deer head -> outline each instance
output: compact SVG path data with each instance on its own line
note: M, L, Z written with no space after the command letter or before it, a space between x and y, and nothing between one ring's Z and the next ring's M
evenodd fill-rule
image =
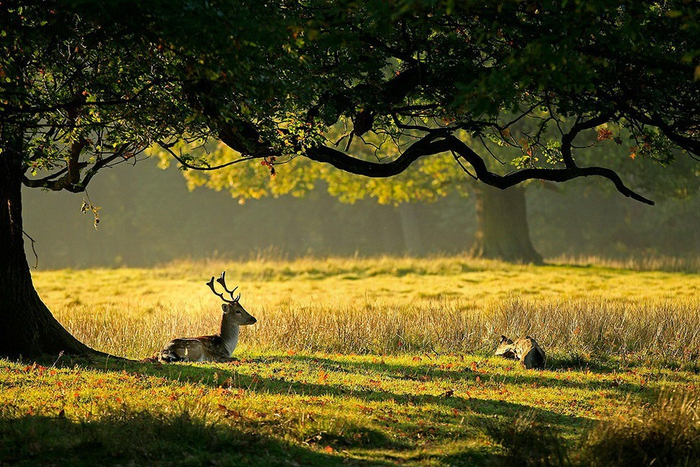
M235 324L242 325L250 325L255 324L257 320L245 310L239 302L241 296L240 293L234 297L234 294L238 287L236 286L233 290L229 290L225 282L225 270L217 280L212 276L207 284L214 294L220 297L224 304L222 304L222 309L225 317L231 319ZM224 294L216 291L214 283L216 280L223 288L225 292L229 294L230 298L228 299L224 297Z
M512 340L503 335L502 335L499 343L495 352L495 355L503 356L504 358L513 359L517 359L515 352L513 342Z

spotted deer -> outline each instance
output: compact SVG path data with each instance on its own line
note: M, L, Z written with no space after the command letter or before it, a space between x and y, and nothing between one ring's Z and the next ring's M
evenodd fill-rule
M241 295L233 296L238 287L232 290L228 289L225 282L225 270L216 281L222 286L225 292L229 294L230 299L224 298L223 294L216 291L213 276L207 283L208 287L225 302L222 306L223 314L220 333L219 334L190 338L178 338L171 341L160 353L159 360L163 362L228 362L233 361L232 354L239 340L240 326L255 324L257 320L245 310L239 302Z
M529 336L518 339L514 342L505 336L501 336L501 339L494 354L509 359L519 360L524 367L528 369L543 369L545 365L546 355L535 339Z

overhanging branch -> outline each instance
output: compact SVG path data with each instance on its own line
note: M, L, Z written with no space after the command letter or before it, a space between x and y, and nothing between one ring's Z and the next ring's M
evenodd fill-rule
M541 180L555 182L562 182L581 177L597 176L610 180L618 191L624 195L645 204L654 205L653 201L629 189L616 172L608 168L600 167L567 167L562 169L534 168L522 169L503 175L491 172L483 159L463 142L453 135L435 132L427 135L412 145L397 158L387 163L373 162L356 158L335 149L324 146L315 147L306 151L306 157L315 161L328 163L339 169L351 173L376 178L385 178L400 174L421 157L452 151L471 165L474 169L477 179L486 184L503 190L528 180Z
M612 114L606 113L582 122L577 121L570 130L569 132L562 135L561 144L561 151L564 162L567 168L572 170L577 168L576 164L573 158L572 149L573 141L580 132L589 129L594 128L607 122L612 118Z
M325 146L318 146L307 150L305 156L314 161L328 163L339 169L351 173L376 178L385 178L400 174L421 157L442 153L450 150L450 146L444 138L444 134L438 133L430 133L412 145L397 158L387 163L372 162L353 157L335 149Z
M562 182L581 177L597 176L609 179L620 193L637 201L651 205L656 204L651 200L644 197L627 187L616 172L608 168L600 167L569 167L562 169L532 168L518 170L505 175L499 175L489 171L483 159L463 142L450 134L446 139L454 151L471 164L475 171L478 179L484 183L502 189L508 188L528 180L542 180L556 182Z

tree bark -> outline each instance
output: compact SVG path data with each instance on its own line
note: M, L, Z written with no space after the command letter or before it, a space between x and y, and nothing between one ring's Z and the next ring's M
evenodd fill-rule
M473 256L494 259L499 259L511 262L542 264L543 258L535 249L530 238L526 207L525 190L519 187L513 187L502 190L482 184L478 184L476 191L477 232L474 246L471 252Z
M55 318L39 297L34 287L24 248L22 220L21 186L22 180L22 145L13 143L21 140L21 132L14 131L14 135L1 134L2 151L0 155L0 356L9 358L28 357L50 354L58 355L62 351L71 354L81 354L96 353L72 336ZM7 128L0 127L6 134Z

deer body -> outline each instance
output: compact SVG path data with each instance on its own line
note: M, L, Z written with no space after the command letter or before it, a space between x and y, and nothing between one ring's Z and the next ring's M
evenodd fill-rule
M213 276L207 284L217 296L227 303L222 304L223 315L219 334L189 338L178 338L169 342L159 355L159 360L165 362L174 362L178 361L191 362L228 362L234 360L232 354L238 343L240 332L240 326L255 324L257 320L245 310L239 302L240 296L233 298L233 293L236 289L230 291L225 287L224 272L221 277L217 280L231 296L231 300L224 299L223 295L216 292L213 284L214 280Z
M545 365L546 355L535 339L528 336L519 339L514 342L505 336L501 336L501 340L495 352L495 355L510 359L519 360L523 366L528 369L543 369Z

